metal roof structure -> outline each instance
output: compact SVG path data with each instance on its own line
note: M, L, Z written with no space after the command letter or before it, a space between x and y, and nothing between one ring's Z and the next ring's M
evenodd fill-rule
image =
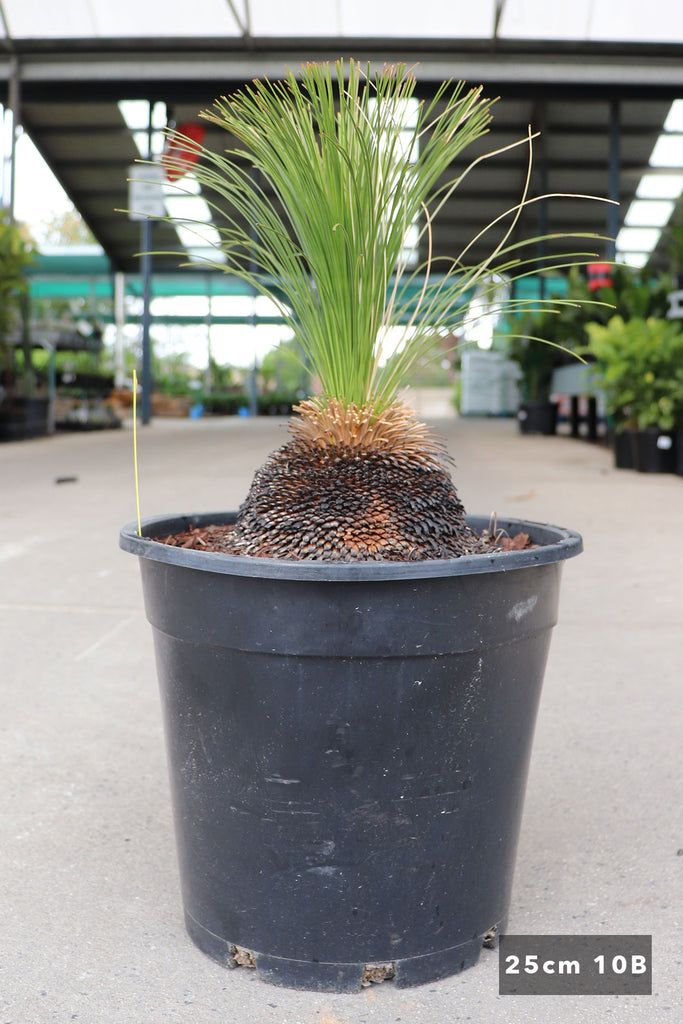
M666 0L651 0L647 7L628 0L578 0L569 8L542 0L480 0L479 4L425 0L418 7L403 0L337 0L324 4L313 0L195 0L190 10L177 0L66 0L51 6L40 0L0 0L0 102L12 109L103 248L114 270L136 271L140 244L139 224L118 211L128 207L128 170L141 153L120 101L143 100L176 124L191 122L218 97L261 75L276 77L307 60L334 59L343 53L374 64L404 62L415 66L421 92L427 96L438 81L461 78L500 98L484 149L497 150L526 135L528 126L542 134L535 142L532 193L576 193L620 199L620 210L583 199L552 199L523 211L515 237L576 231L615 235L633 199L673 100L683 96L683 7ZM523 146L488 160L465 180L434 227L434 254L456 256L486 225L520 201L527 168L528 150ZM183 252L174 228L158 222L153 247ZM176 270L181 257L155 257L155 271ZM608 254L609 242L576 243L580 250ZM209 129L204 144L225 148L226 137ZM655 265L667 265L665 231L654 258ZM566 242L548 244L548 256L566 250ZM475 259L484 251L478 244L470 253Z

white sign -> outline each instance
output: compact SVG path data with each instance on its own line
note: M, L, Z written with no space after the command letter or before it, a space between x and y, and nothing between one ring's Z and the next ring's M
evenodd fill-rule
M164 175L164 168L158 164L134 164L129 167L128 172L129 187L128 200L128 214L130 220L138 220L162 218L166 216L163 185Z
M670 292L667 296L669 303L669 309L666 316L671 319L679 319L683 318L683 290Z

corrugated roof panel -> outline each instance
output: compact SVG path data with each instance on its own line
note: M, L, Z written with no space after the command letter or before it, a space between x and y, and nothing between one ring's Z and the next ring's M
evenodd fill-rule
M500 38L535 40L576 40L596 42L683 42L683 5L672 0L648 0L647 5L638 0L574 0L569 4L552 3L547 0L506 0L503 7L498 34Z
M680 43L683 39L683 6L675 0L647 0L646 4L638 0L600 0L594 3L590 26L590 39L597 42L630 42L637 43L660 42Z
M494 20L494 0L482 0L477 5L468 0L451 0L445 5L442 0L423 0L417 9L413 0L374 0L373 4L364 0L338 0L322 4L319 0L297 0L285 3L280 0L249 0L252 35L268 37L320 37L397 38L405 37L424 38L491 38Z
M190 8L180 0L61 0L50 4L46 0L3 0L9 34L16 39L237 37L246 31L258 38L341 38L488 39L494 34L496 0L449 0L422 0L417 6L413 0L288 0L194 0ZM683 42L683 6L673 0L648 0L647 8L638 0L575 0L570 4L551 3L546 0L507 0L502 6L497 36L502 39L644 42Z
M118 0L114 3L109 0L94 0L99 34L104 37L129 36L171 37L180 36L237 36L242 34L226 0L192 0L191 6L182 0Z
M495 6L493 0L480 0L476 3L466 0L451 0L447 4L440 0L422 0L417 6L413 0L375 0L371 4L365 0L345 0L341 5L342 29L346 37L360 36L386 38L412 37L456 40L467 38L489 39L493 34Z
M98 34L89 0L62 0L58 3L47 4L42 0L4 0L3 5L9 33L12 38L88 38Z
M191 11L183 0L118 0L61 0L57 3L47 3L43 0L3 0L10 35L16 39L63 38L203 37L218 36L234 37L241 34L241 29L226 0L193 0Z
M318 0L295 0L295 2L283 2L283 0L248 0L251 34L257 37L277 38L282 37L325 37L342 35L340 0L323 3Z
M498 32L499 38L523 39L553 39L557 40L578 39L588 39L591 9L595 6L594 0L572 0L571 4L552 3L547 0L506 0L503 6Z

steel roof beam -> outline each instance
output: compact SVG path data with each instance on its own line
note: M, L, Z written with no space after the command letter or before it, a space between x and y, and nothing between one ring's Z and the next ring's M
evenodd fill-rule
M197 49L197 40L173 40L173 49L169 51L169 40L144 40L147 49L138 49L131 40L122 51L97 46L98 41L79 50L60 40L60 51L26 52L16 43L16 52L22 57L22 80L27 85L45 83L77 83L85 93L87 84L115 84L119 95L125 94L126 83L135 82L138 87L166 82L246 82L259 75L279 78L289 66L298 66L309 56L323 59L328 55L307 45L276 53L257 49L253 54L229 50L222 39L220 56L209 49ZM423 84L455 77L478 82L490 82L511 87L544 86L591 90L597 87L618 90L622 97L628 89L683 90L683 46L661 47L656 61L646 54L614 55L606 59L603 49L594 55L579 46L574 48L574 55L555 49L538 54L527 46L510 53L477 53L462 49L448 54L394 45L401 60L420 63L420 77ZM360 60L382 61L389 58L384 47L374 49L362 40ZM9 80L11 68L10 56L0 55L0 79ZM344 40L344 45L358 53L358 41Z

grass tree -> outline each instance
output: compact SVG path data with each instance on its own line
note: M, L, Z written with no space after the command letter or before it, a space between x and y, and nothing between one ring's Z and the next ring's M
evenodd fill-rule
M521 244L510 240L528 195L498 219L499 239L483 262L469 262L469 247L445 264L432 260L432 224L466 175L475 173L482 156L454 174L455 159L488 131L493 101L461 83L443 83L430 100L419 101L417 116L406 131L406 108L414 98L417 80L405 65L388 66L373 74L355 62L311 63L280 81L258 80L220 101L201 116L226 133L232 147L218 153L186 140L186 147L199 151L196 175L220 233L220 257L205 262L243 278L256 293L273 299L293 331L318 384L318 392L298 406L291 437L257 473L230 539L231 551L286 558L365 559L416 559L453 556L479 550L482 542L466 525L463 509L453 485L443 444L403 401L402 393L411 368L437 350L441 336L461 333L467 323L470 296L475 288L485 295L497 275L525 275L534 269ZM406 254L406 232L417 223L425 262L411 267ZM401 328L393 359L387 359L384 342L392 329ZM515 299L507 299L507 310L520 308Z

